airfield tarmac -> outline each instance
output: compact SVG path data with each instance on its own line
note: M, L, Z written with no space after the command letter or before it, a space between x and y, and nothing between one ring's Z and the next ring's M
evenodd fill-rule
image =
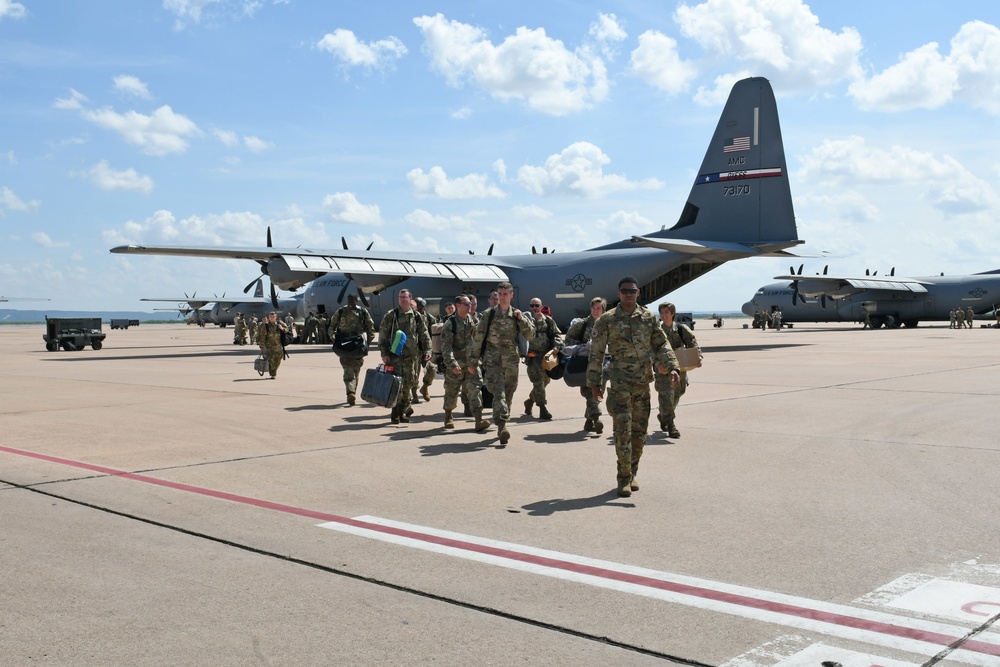
M639 470L640 491L618 499L609 418L604 435L584 434L580 393L558 381L549 386L551 422L519 416L530 385L523 371L514 403L511 443L499 450L494 428L480 435L462 418L453 432L442 429L441 379L408 425L390 426L388 410L365 404L346 407L338 360L325 346L293 347L273 382L253 372L254 348L231 345L232 330L149 324L109 333L102 351L45 352L42 325L0 326L0 554L5 592L0 627L0 663L14 665L289 665L388 664L820 666L1000 665L1000 445L996 436L1000 391L1000 330L937 327L868 331L845 325L802 325L777 333L742 329L736 319L717 330L705 319L695 329L706 356L678 410L679 440L652 432Z

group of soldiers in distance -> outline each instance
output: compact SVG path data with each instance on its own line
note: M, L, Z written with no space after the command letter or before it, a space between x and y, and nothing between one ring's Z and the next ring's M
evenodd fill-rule
M752 328L755 329L759 328L765 332L769 326L780 333L782 326L783 316L780 308L775 307L771 313L764 310L755 311L752 322Z
M949 328L954 329L973 328L974 312L972 308L968 308L964 313L960 306L959 308L950 310L950 324ZM998 317L998 323L1000 323L1000 317Z
M443 428L454 429L459 400L477 433L490 429L491 421L484 416L484 395L492 399L491 414L501 449L510 441L509 423L522 360L533 388L523 403L524 415L532 416L537 405L539 420L552 419L545 392L551 376L546 369L565 347L587 357L586 385L579 388L585 401L584 432L603 433L601 402L605 402L611 417L617 461L616 488L619 496L626 497L639 488L636 477L647 434L650 406L650 384L655 378L660 428L673 438L681 437L675 421L677 405L688 384L687 373L680 370L673 348L699 346L690 327L674 322L676 307L666 303L659 305L659 318L637 302L639 289L635 279L627 276L619 282L619 306L608 310L604 298L593 298L589 317L575 320L564 335L540 298L530 298L529 313L512 307L513 285L502 281L490 296L488 308L479 313L475 296L462 293L444 305L440 321L425 311L425 302L405 289L398 293L398 306L385 314L377 330L371 317L354 296L330 318L326 333L337 351L339 342L364 337L364 348L359 354L340 353L348 405L355 405L359 378L368 343L376 339L384 369L400 377L398 400L391 406L390 421L394 424L408 424L415 403L430 400L429 387L438 373L444 377Z

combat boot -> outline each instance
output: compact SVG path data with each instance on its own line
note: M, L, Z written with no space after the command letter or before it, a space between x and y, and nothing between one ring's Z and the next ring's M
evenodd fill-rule
M396 424L400 423L399 417L400 409L397 407L393 407L391 413L391 423Z
M548 411L545 405L539 405L539 418L545 420L552 420L552 415Z
M524 414L528 416L532 416L532 409L534 405L534 401L530 398L524 401L524 410L525 408Z
M620 497L630 497L632 492L631 489L631 476L617 479L617 495Z
M630 487L631 491L638 491L640 487L636 479L637 473L638 463L633 463L631 467L631 472Z
M666 425L666 421L664 415L660 414L662 415L658 415L658 419L660 428L660 430L666 432L668 429Z
M410 422L409 415L405 411L400 413L398 418L400 423L408 423Z
M674 418L667 416L665 422L666 420L666 427L667 428L663 429L668 431L668 437L673 438L679 438L681 435L677 429L674 422Z
M584 430L587 432L591 432L595 431L594 420L593 418L586 418Z
M429 385L423 384L420 392L425 401L430 402Z
M420 400L416 389L414 388L411 393L411 403L415 404L419 404Z
M594 429L597 434L601 434L603 432L604 426L600 418L594 418Z
M510 438L510 434L506 427L506 422L502 420L497 420L498 432L499 441L501 446L506 445Z
M355 394L351 393L347 394L347 399L348 405L353 406L357 403L356 402Z
M455 426L452 415L453 410L445 410L444 428L449 429L453 429Z
M414 411L412 407L408 406L405 411L405 416L408 417L413 415ZM403 416L402 412L400 416Z
M483 418L482 409L478 409L474 411L475 423L475 431L480 432L487 430L490 425L490 421Z

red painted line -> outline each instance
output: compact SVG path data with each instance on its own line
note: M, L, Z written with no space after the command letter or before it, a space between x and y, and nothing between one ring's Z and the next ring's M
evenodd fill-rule
M328 522L332 522L448 547L595 577L756 609L879 634L914 640L945 647L959 641L959 637L870 620L695 586L529 554L362 521L327 513L161 479L102 466L8 447L0 445L0 452L4 452L196 494ZM1000 645L977 640L969 640L961 645L962 650L993 656L1000 656Z

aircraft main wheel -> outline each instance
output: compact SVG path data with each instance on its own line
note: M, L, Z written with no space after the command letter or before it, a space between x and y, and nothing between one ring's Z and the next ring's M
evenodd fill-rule
M870 327L873 329L878 329L882 327L884 322L882 316L871 316L869 320Z
M903 325L908 328L913 328L917 326L918 326L918 320L903 320Z

